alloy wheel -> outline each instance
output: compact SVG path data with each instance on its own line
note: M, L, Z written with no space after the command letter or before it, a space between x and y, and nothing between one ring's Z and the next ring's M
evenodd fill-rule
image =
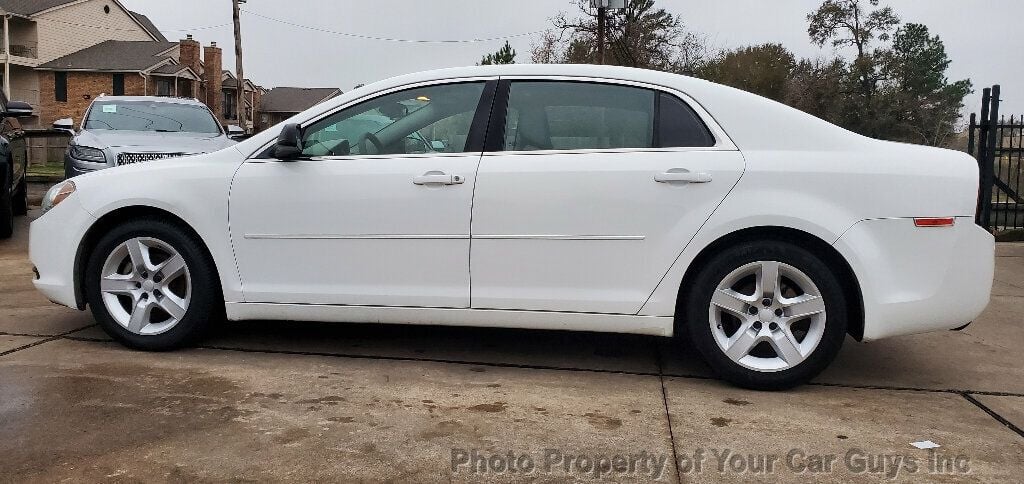
M822 340L826 322L825 301L816 285L804 272L790 265L775 261L756 261L742 266L729 273L717 286L712 296L709 309L709 319L713 336L720 349L733 361L746 368L762 372L771 372L789 369L803 362L815 349Z
M100 276L100 293L106 310L116 322L132 333L142 335L154 335L168 331L180 322L187 312L192 294L192 281L186 261L170 244L152 237L133 237L117 245L104 262Z

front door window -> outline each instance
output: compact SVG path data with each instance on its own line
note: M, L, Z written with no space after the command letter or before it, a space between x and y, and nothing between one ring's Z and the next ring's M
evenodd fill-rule
M476 109L484 89L484 82L472 82L415 88L386 95L343 110L313 124L305 130L303 138L303 155L312 157L337 156L377 155L383 154L398 155L434 153L460 153L466 151L468 137Z

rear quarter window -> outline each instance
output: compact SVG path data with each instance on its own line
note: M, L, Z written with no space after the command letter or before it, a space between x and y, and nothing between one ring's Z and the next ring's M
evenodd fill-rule
M710 147L716 144L715 138L706 125L692 108L680 99L670 94L659 93L659 113L657 133L660 147Z

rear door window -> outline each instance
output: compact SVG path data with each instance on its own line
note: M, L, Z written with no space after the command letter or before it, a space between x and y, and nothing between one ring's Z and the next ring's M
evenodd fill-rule
M655 92L647 89L616 85L566 81L515 81L510 84L504 146L505 151L565 150L639 148L654 148Z

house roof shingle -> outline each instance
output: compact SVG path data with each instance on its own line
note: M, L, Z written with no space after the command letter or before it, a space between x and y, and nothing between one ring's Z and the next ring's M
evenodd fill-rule
M123 41L109 40L67 55L41 65L37 68L44 70L78 70L101 71L141 71L153 66L166 58L157 55L179 45L172 42L140 41Z
M188 68L187 66L175 64L168 64L157 68L151 71L152 73L157 74L175 74L184 70Z
M0 8L7 12L24 16L29 16L49 9L58 6L71 3L77 0L0 0Z
M164 35L147 16L130 10L130 14L134 16L138 22L160 42L168 42L168 39Z
M288 87L276 87L263 95L260 110L263 112L296 113L303 111L325 100L343 94L339 88L310 88Z

